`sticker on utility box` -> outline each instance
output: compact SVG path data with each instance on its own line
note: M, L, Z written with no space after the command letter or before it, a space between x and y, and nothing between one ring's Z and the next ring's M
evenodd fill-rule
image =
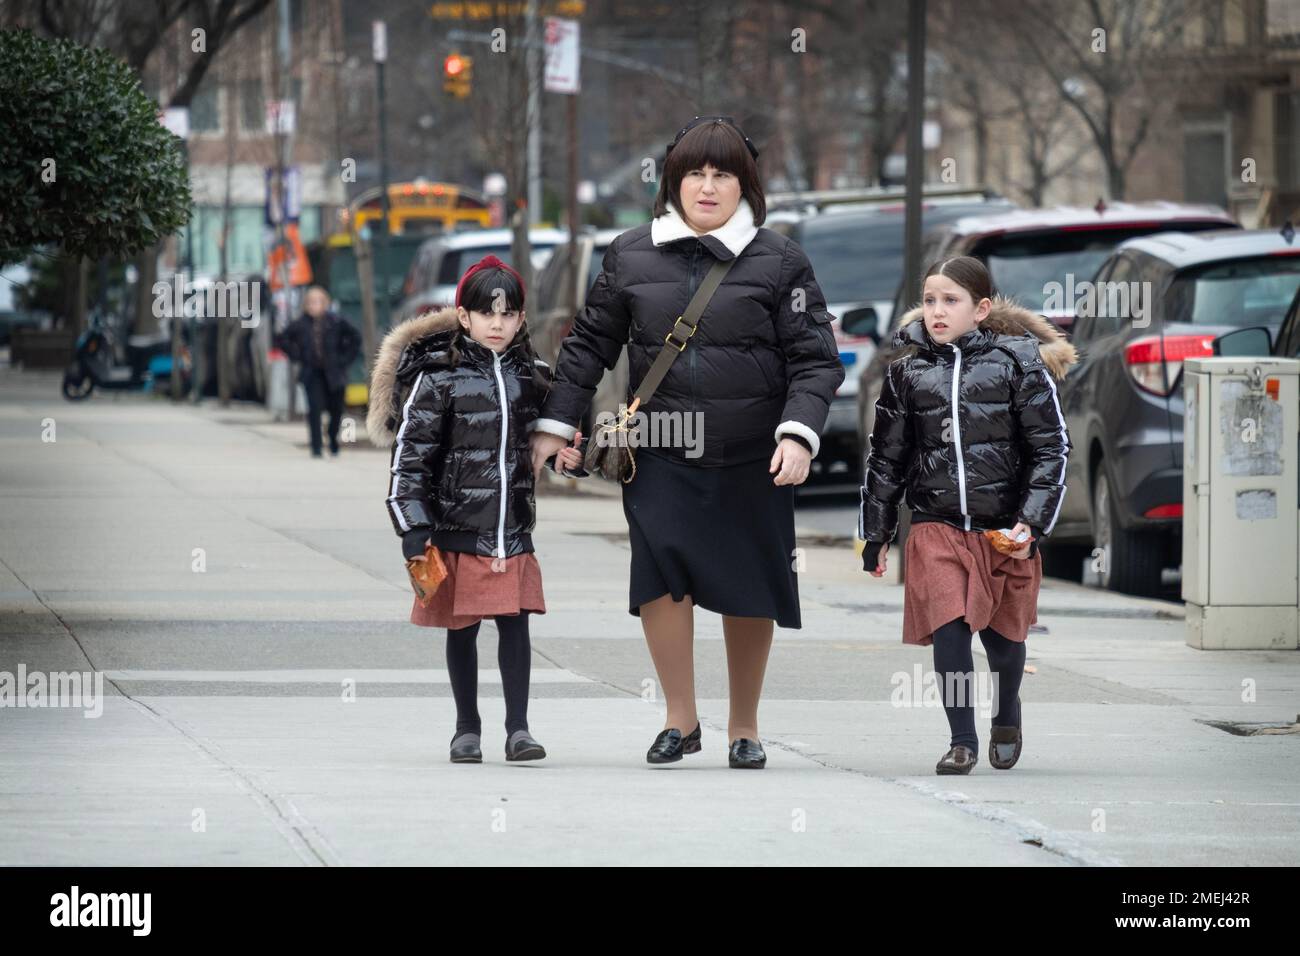
M1237 492L1235 496L1236 518L1243 520L1256 520L1275 519L1277 515L1277 496L1275 491L1266 489L1252 489Z
M1264 391L1252 391L1245 381L1227 380L1221 384L1220 422L1224 441L1224 452L1221 463L1221 473L1226 475L1249 476L1281 475L1282 471L1281 447L1283 431L1283 410L1279 402L1269 399Z

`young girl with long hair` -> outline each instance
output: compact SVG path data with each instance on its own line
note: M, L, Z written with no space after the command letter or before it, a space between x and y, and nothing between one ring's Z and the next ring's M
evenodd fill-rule
M1053 531L1065 492L1066 462L1071 446L1055 383L1077 359L1074 349L1048 320L996 295L985 264L969 256L937 262L925 274L922 304L904 316L892 344L905 352L889 364L878 401L860 506L858 536L865 541L863 568L877 577L885 573L888 547L896 531L898 504L904 497L913 514L906 542L903 642L934 647L934 664L951 733L950 746L935 768L938 774L967 774L976 765L979 746L974 714L972 631L979 631L995 686L989 760L995 769L1010 769L1020 758L1023 741L1019 693L1029 628L1035 621L1042 566L1038 542ZM1004 532L1002 552L985 531Z

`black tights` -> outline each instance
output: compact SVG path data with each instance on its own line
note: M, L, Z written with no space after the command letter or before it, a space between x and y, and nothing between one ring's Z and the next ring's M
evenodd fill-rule
M958 618L940 627L933 633L934 666L951 732L950 747L963 745L978 753L978 738L975 725L976 684L969 626L963 618ZM995 675L997 695L992 725L1019 727L1021 718L1018 697L1026 656L1026 643L1009 640L989 626L979 632L987 657L990 673Z
M529 687L531 652L527 610L517 615L493 617L499 631L498 658L506 709L506 730L508 736L519 730L527 730L527 706ZM481 722L477 707L477 679L478 675L477 642L481 621L461 629L448 629L446 651L449 676L457 711L456 737L464 733L481 734Z

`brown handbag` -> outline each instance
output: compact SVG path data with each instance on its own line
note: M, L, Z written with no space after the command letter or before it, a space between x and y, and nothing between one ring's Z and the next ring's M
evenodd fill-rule
M632 403L624 409L614 423L600 425L594 440L589 442L584 462L584 468L610 480L631 481L636 471L633 448L629 443L629 423L640 407L648 402L673 363L685 348L698 327L700 318L724 277L737 260L715 261L683 312L665 337L665 344L635 393ZM679 325L687 331L679 333Z
M427 607L441 583L446 579L448 572L439 549L428 542L423 560L412 558L406 562L409 577L416 597L422 607Z

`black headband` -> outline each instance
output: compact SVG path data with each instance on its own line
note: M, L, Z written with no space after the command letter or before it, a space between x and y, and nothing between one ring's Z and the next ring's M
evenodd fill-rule
M737 126L732 117L728 116L714 115L710 116L697 116L677 133L673 142L666 147L665 158L688 131L702 123L708 122L725 123L737 131L741 136L752 157L757 160L759 155L759 151L743 131Z

